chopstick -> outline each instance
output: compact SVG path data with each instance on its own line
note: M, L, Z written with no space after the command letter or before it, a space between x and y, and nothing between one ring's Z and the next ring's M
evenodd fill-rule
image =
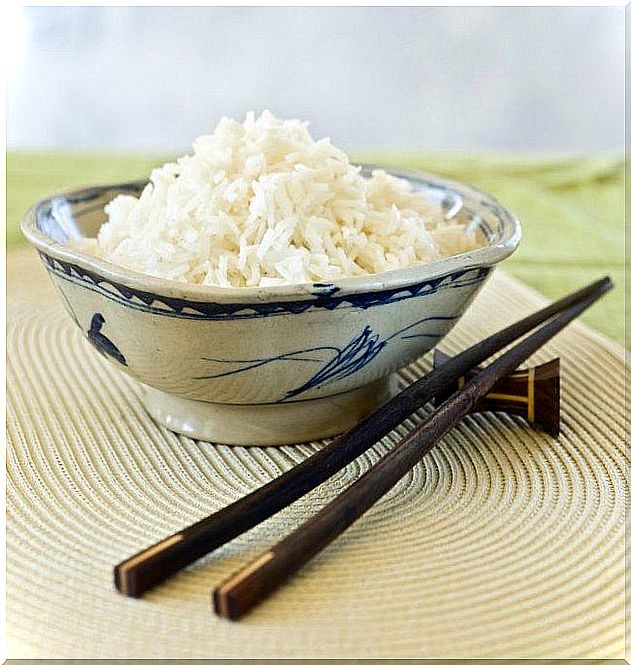
M582 302L572 305L484 368L461 390L450 397L439 407L414 431L409 434L362 476L318 513L282 540L221 584L212 594L215 613L235 621L249 611L346 529L384 495L436 445L438 441L458 423L493 386L499 379L511 373L535 351L608 291L613 286L609 283L603 285Z
M251 493L211 515L173 534L122 562L114 567L114 583L117 590L128 596L138 597L173 574L278 512L322 483L363 453L436 395L441 393L456 379L551 317L566 308L582 301L611 284L608 278L603 278L561 299L475 344L413 383L362 421L293 468Z

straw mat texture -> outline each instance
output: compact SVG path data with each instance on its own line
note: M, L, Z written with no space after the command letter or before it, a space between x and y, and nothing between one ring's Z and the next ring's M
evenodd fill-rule
M157 427L142 409L138 387L95 354L76 331L31 251L11 253L8 272L7 643L9 657L205 657L546 657L614 658L623 656L625 437L623 380L625 365L622 349L576 324L536 355L539 363L560 354L563 364L562 437L556 441L503 414L470 416L365 516L282 589L239 624L218 620L210 609L210 592L218 582L319 508L368 468L412 423L408 424L303 500L182 573L141 600L125 599L112 589L112 566L135 551L232 501L307 457L322 444L247 449L197 442ZM451 353L542 304L537 294L498 272L442 347ZM430 366L427 357L401 374L408 381Z

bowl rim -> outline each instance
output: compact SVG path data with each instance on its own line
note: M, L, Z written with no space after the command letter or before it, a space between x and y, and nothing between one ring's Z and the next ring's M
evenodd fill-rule
M225 302L258 303L293 300L332 294L336 297L401 288L418 284L425 280L442 277L453 272L494 265L507 258L515 251L521 239L521 226L519 220L492 195L471 185L423 171L395 169L386 166L361 164L365 168L380 168L395 176L438 188L451 190L467 201L482 203L489 208L494 216L503 218L504 224L503 232L496 241L468 252L432 262L369 275L346 277L324 283L309 283L260 287L222 287L210 285L188 284L143 274L82 252L52 239L37 228L37 216L40 209L51 204L56 199L67 197L79 197L89 192L102 191L136 185L141 186L148 180L139 180L74 189L43 198L28 209L21 222L21 231L29 242L41 253L53 259L74 265L95 275L100 279L158 295L200 302Z

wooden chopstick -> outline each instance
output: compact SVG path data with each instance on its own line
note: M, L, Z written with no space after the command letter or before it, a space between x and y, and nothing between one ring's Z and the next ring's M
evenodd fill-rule
M511 373L535 351L613 287L611 283L605 283L588 298L566 309L482 370L461 390L450 397L413 432L408 435L360 478L318 513L273 547L222 583L213 593L214 610L221 616L234 620L238 619L256 605L346 529L388 491L448 432L458 423L493 386L501 378Z
M114 569L114 582L117 589L126 596L137 597L191 563L248 530L284 508L322 483L363 453L436 395L443 391L456 379L560 311L602 290L610 281L605 277L559 300L481 341L457 355L412 384L366 418L307 459L275 479L215 513L169 536L117 565Z

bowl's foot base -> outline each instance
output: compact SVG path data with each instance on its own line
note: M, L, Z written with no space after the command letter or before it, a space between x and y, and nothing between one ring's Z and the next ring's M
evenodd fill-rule
M144 400L145 406L154 419L169 429L193 438L220 443L240 445L277 445L312 441L337 435L349 428L393 396L398 390L398 380L394 375L345 393L316 399L267 405L227 405L198 401L166 393L147 387Z

